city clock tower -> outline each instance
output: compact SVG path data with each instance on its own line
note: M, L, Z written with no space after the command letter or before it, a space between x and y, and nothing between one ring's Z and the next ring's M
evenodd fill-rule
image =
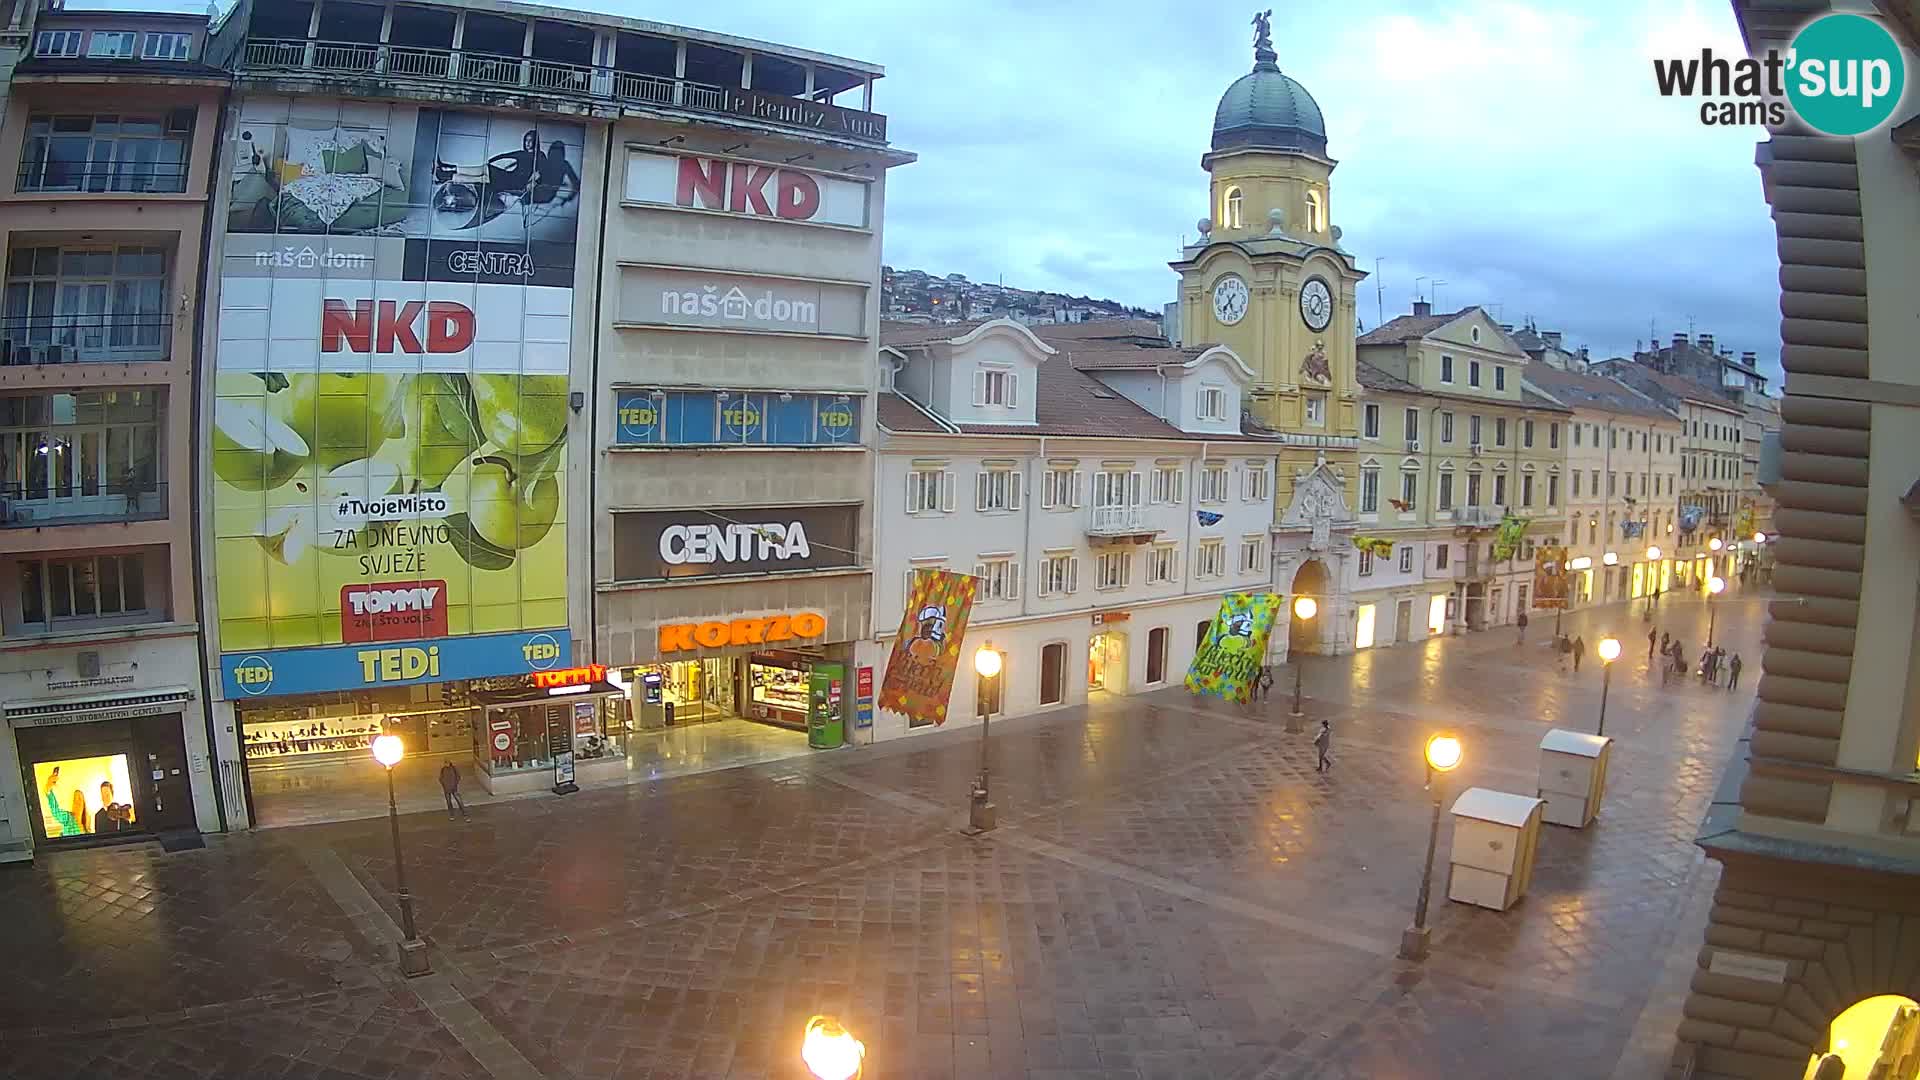
M1295 624L1290 640L1308 635L1311 652L1345 651L1344 561L1352 554L1359 405L1356 375L1356 285L1365 276L1341 244L1341 230L1332 224L1330 178L1336 162L1328 156L1324 117L1307 89L1279 69L1266 12L1255 15L1254 66L1226 89L1217 106L1210 147L1200 164L1210 174L1209 209L1198 238L1172 266L1181 276L1178 323L1184 344L1223 344L1239 355L1257 374L1246 405L1251 424L1272 431L1280 444L1275 527L1275 588L1285 596L1313 595L1323 612L1309 625Z

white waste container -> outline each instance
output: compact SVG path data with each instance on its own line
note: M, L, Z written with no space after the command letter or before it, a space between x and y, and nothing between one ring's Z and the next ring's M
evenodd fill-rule
M1598 813L1605 791L1612 739L1602 736L1553 728L1542 738L1538 795L1546 804L1543 816L1548 823L1583 829Z
M1529 888L1544 803L1539 798L1475 787L1462 792L1453 805L1454 828L1450 858L1451 868L1448 893L1449 899L1504 911L1518 901Z

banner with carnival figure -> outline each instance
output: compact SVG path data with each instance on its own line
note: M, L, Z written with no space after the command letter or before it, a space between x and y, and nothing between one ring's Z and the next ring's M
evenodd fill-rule
M1195 656L1185 680L1186 687L1195 694L1216 696L1243 704L1248 701L1262 665L1268 638L1282 605L1281 598L1275 594L1234 593L1225 597L1203 643Z
M885 671L879 699L881 708L904 715L911 721L930 721L937 725L945 723L960 652L975 597L976 578L946 570L924 570L916 573L897 637Z

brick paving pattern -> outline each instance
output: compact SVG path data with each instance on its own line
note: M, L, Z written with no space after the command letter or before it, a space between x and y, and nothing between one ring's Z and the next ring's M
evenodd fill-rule
M979 746L971 731L728 771L478 808L470 825L427 814L404 818L409 878L437 974L409 984L393 965L395 904L386 822L375 820L214 838L207 850L165 856L154 846L58 854L0 874L0 1077L61 1077L801 1078L797 1032L811 1013L836 1012L869 1044L869 1078L1444 1078L1504 1074L1547 1061L1555 1077L1620 1080L1639 1068L1629 1043L1671 952L1697 941L1698 898L1718 877L1691 839L1752 700L1689 682L1663 689L1629 647L1610 689L1611 787L1599 821L1583 832L1547 827L1529 896L1506 914L1446 902L1443 824L1429 961L1411 966L1393 956L1417 886L1428 812L1418 748L1432 729L1460 731L1470 755L1444 797L1471 783L1531 794L1541 733L1553 725L1592 731L1600 690L1599 666L1559 673L1537 619L1534 642L1515 647L1512 629L1308 662L1308 713L1334 722L1334 772L1317 775L1308 734L1284 734L1285 693L1249 711L1169 691L994 725L993 777L1003 827L985 838L960 833ZM1646 624L1614 607L1569 615L1567 632L1643 641ZM1758 654L1760 606L1724 604L1718 626L1730 649ZM1668 601L1657 624L1697 641L1707 621L1702 604ZM1647 1018L1662 1033L1679 1018Z

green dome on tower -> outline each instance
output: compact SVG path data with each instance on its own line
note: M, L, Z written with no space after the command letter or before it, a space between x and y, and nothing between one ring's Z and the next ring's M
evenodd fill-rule
M1211 144L1213 152L1243 148L1297 151L1326 156L1326 135L1324 119L1317 103L1301 84L1279 70L1264 16L1256 18L1255 64L1252 71L1229 86L1217 105Z

